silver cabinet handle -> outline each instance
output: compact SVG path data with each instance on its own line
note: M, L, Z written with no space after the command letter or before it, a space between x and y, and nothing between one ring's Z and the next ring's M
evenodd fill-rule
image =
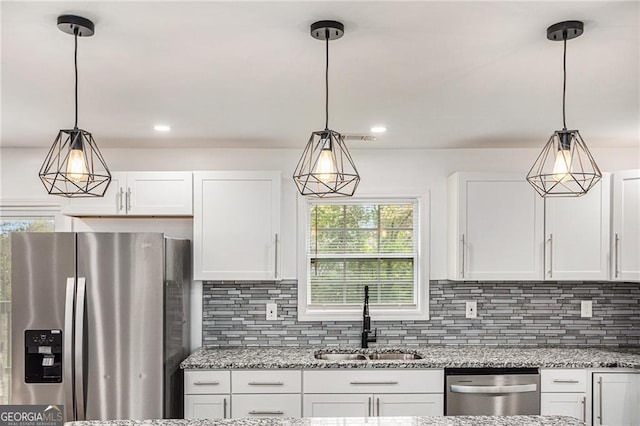
M619 237L618 233L615 234L614 253L615 251L614 264L615 278L618 278L619 274Z
M253 386L282 386L285 384L282 382L249 382L248 385Z
M461 257L461 278L465 278L465 250L466 246L465 241L465 234L462 234L461 245L462 256Z
M350 384L353 385L394 385L398 384L398 381L351 381Z
M123 196L124 192L122 187L120 187L119 190L118 194L117 194L119 202L119 206L118 210L121 211L122 211L124 207L123 202Z
M75 346L74 350L75 362L74 371L75 369L75 392L77 412L77 420L86 420L85 404L84 369L85 361L84 357L88 355L84 351L84 337L85 315L86 291L85 278L78 278L77 287L76 305L75 310Z
M219 385L219 382L217 381L196 381L192 383L197 386L206 385Z
M510 393L515 393L534 392L538 389L536 384L525 384L523 385L490 386L473 386L451 385L451 392L457 393L476 394L487 394Z
M549 245L549 269L548 273L550 278L554 277L553 276L553 234L550 234L548 239Z
M376 398L376 405L377 415L379 418L380 414L380 398Z
M554 378L553 383L566 383L564 384L573 383L579 383L579 380L569 380L555 379Z
M279 258L278 254L279 250L279 236L277 232L275 235L275 254L274 259L275 257L274 279L278 279L279 272L278 263Z
M126 194L126 209L128 213L131 209L131 190L128 186Z
M586 396L584 396L581 401L583 408L583 421L586 422Z
M63 363L65 398L67 407L66 411L66 420L69 421L75 420L75 407L73 399L72 353L73 349L73 317L75 286L75 282L74 278L67 278L65 304L65 310L64 333L63 337L64 343L64 365Z
M248 414L253 415L283 415L284 413L283 411L277 410L252 410L248 412Z
M227 401L226 397L224 398L223 399L223 419L227 418Z
M603 408L603 404L602 387L603 389L602 377L599 377L598 381L599 393L599 410L598 414L599 424L602 425L603 423L603 414L602 410Z
M370 418L372 415L371 411L372 403L372 398L370 397L368 397L368 414L367 414Z

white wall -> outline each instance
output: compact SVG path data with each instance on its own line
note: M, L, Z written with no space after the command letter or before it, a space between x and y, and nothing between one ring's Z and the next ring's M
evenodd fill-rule
M495 171L518 172L525 176L539 153L538 149L489 149L390 150L358 149L351 152L362 179L357 194L373 194L388 195L400 192L404 194L430 194L430 279L445 279L447 271L447 207L446 178L455 171ZM112 171L268 170L281 170L283 175L282 226L283 272L285 278L296 278L296 208L297 192L291 178L303 147L299 150L252 150L214 149L103 150L103 155ZM0 202L27 200L43 200L47 203L66 201L60 198L47 195L37 175L47 151L35 149L0 149ZM186 219L73 219L73 231L160 231L174 237L192 238L191 220ZM640 145L633 149L596 149L592 151L602 171L611 171L640 168ZM192 348L201 345L201 283L196 283L192 290Z

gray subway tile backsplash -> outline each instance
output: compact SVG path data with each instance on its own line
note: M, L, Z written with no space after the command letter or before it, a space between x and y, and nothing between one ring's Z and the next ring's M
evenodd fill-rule
M476 344L507 345L640 345L640 285L636 283L604 282L504 282L461 283L444 280L435 280L430 282L430 319L426 321L378 321L372 316L372 326L378 329L378 344L388 345L401 344L451 344L455 345ZM297 283L294 279L278 282L203 282L203 345L270 345L293 346L322 345L358 345L360 341L360 322L311 321L299 322L297 318ZM265 305L268 301L278 304L278 321L265 321ZM466 319L464 301L475 300L478 304L478 319ZM580 318L580 300L593 300L593 318Z

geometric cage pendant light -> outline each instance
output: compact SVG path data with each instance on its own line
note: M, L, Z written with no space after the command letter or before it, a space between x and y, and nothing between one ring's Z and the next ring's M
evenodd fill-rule
M73 129L64 129L60 130L51 147L39 172L39 176L49 194L67 197L103 197L111 181L111 175L91 133L78 127L78 82L77 45L78 37L88 37L94 35L94 24L88 19L72 15L63 15L58 17L57 24L59 29L66 33L73 35L75 40L74 60L75 76L75 123Z
M579 21L565 21L550 26L547 30L547 39L554 41L563 41L564 45L563 66L563 90L562 101L563 129L554 132L545 146L527 175L527 180L542 197L578 197L587 193L601 178L602 174L587 147L578 130L567 130L565 114L566 80L566 44L568 40L578 37L583 33L583 23Z
M325 88L325 130L313 131L294 172L293 179L301 195L323 198L328 197L353 196L360 181L360 177L345 144L344 136L337 132L328 128L328 75L329 53L329 41L341 38L344 33L344 25L338 21L317 21L311 25L311 36L316 39L325 41L326 49Z

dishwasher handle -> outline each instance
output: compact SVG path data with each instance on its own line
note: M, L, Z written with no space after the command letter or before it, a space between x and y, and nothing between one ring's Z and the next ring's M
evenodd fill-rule
M478 394L497 394L518 393L533 392L537 391L537 384L522 384L520 385L509 385L487 386L452 385L450 387L451 392L455 393Z

